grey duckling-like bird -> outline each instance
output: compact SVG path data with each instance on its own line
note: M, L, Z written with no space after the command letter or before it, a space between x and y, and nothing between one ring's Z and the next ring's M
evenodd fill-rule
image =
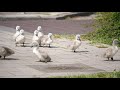
M4 60L6 56L9 56L16 53L11 49L7 47L4 46L0 46L0 58L3 57L4 57Z
M20 26L16 26L16 32L13 36L13 38L15 41L18 36L19 36L20 32Z
M75 53L76 51L76 49L79 48L80 44L81 46L81 42L80 35L78 33L75 38L75 40L72 45L69 45L66 47L74 51Z
M105 52L103 56L103 57L108 58L108 61L110 57L112 61L113 60L113 56L118 52L118 45L120 42L119 43L118 39L114 39L112 44L113 45L109 47Z
M23 47L25 42L24 30L22 29L21 28L19 36L16 38L16 42L15 43L17 47L17 44L23 44Z
M39 44L41 47L41 42L44 35L42 31L42 27L40 26L38 26L37 31L38 31L38 35L39 41L40 42Z
M35 41L39 43L40 43L40 41L38 37L38 31L36 30L35 29L34 34L32 38L32 43Z
M53 37L52 39L53 34L52 33L48 33L47 37L44 36L42 39L42 40L41 44L44 45L49 45L50 48L52 46L50 46L53 42Z
M49 55L45 52L39 49L39 43L35 41L33 43L33 47L32 45L33 49L33 53L38 57L40 62L45 62L46 63L51 61L51 59Z

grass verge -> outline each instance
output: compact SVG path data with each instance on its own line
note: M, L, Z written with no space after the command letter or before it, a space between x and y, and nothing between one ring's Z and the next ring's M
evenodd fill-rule
M73 40L75 39L75 34L54 34L54 38L60 39L64 39ZM96 41L89 41L91 45L93 45L99 48L106 48L110 46L106 44L99 43ZM81 40L84 41L88 41L89 40L87 36L88 35L81 35Z
M79 75L71 75L65 76L61 76L49 77L52 78L120 78L120 71L117 72L115 71L111 72L106 72L102 73L104 72L93 74L83 75L85 74Z
M75 39L75 35L73 34L54 34L54 38L61 39L65 39L74 40Z

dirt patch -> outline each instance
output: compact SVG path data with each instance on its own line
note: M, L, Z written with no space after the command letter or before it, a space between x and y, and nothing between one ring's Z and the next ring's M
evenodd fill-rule
M99 71L103 71L103 70L88 66L88 65L83 64L79 63L80 64L69 64L55 65L28 65L28 66L37 70L42 71L49 73L54 73L67 72L90 72Z

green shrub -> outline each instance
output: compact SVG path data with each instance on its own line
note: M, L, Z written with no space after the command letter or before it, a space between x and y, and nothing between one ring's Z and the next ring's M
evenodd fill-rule
M98 12L97 14L96 12L97 16L95 20L95 29L94 31L89 33L82 38L84 38L92 41L95 42L103 43L107 44L111 44L113 39L115 39L115 38L120 40L120 12Z

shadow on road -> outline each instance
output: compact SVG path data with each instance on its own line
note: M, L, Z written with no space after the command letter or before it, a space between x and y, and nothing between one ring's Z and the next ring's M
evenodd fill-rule
M90 52L88 51L77 51L74 53L79 53L86 52Z
M116 61L120 61L120 60L103 60L106 61L112 61L112 62Z
M50 46L42 46L40 47L47 48L58 48L60 47L52 46L48 47Z
M4 58L6 59L1 58L0 60L18 60L20 59L12 58Z
M40 62L47 63L44 61L35 61L38 62ZM49 62L54 62L52 61L48 61L47 64Z

